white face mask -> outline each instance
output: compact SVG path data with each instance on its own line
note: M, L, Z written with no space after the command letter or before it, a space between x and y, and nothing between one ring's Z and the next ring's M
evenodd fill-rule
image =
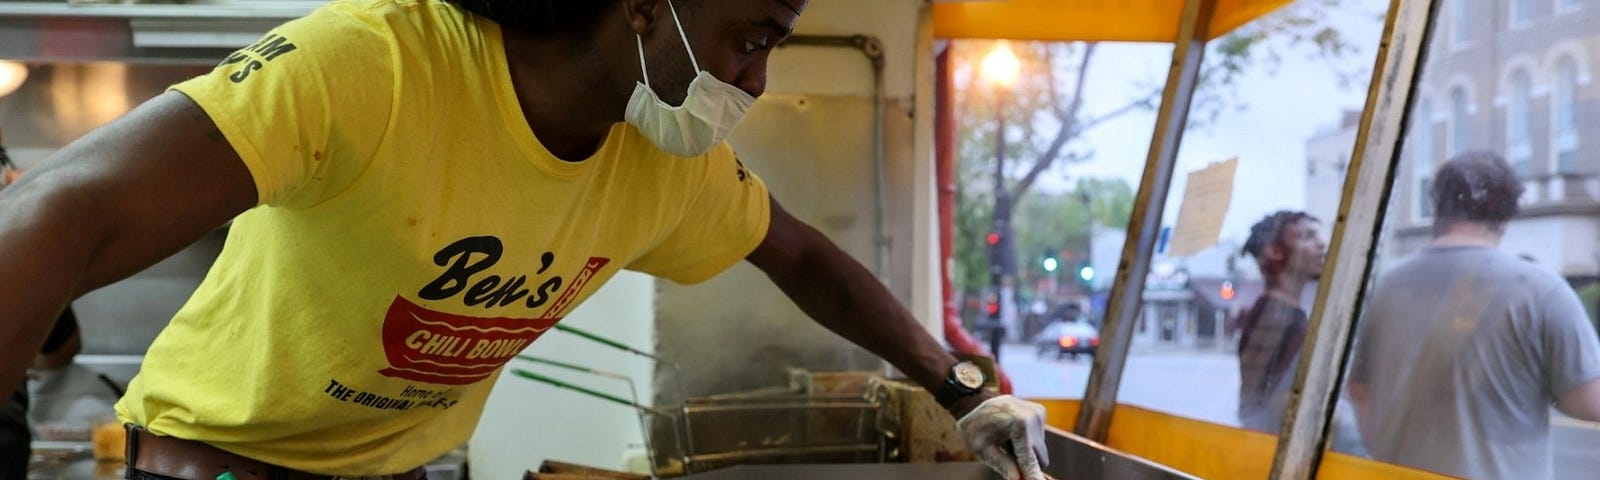
M644 82L638 83L629 100L625 119L664 152L683 157L702 156L728 137L757 99L739 88L721 81L699 67L674 8L669 1L668 5L697 75L690 84L682 106L674 107L662 101L650 87L641 38L637 36Z

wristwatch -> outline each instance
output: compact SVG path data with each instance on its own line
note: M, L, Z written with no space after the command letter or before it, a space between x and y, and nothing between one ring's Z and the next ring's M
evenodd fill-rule
M942 406L948 410L958 401L963 398L980 393L985 380L985 375L979 367L969 361L962 361L953 365L948 371L943 385L934 394L935 398Z

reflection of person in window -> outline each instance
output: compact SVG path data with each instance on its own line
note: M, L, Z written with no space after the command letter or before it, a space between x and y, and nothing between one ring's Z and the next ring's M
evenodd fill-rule
M1376 283L1360 325L1349 383L1350 398L1355 402L1361 435L1375 459L1460 477L1495 479L1554 479L1549 422L1551 403L1570 416L1600 421L1600 342L1577 296L1560 276L1497 249L1509 221L1516 217L1523 188L1510 166L1497 155L1478 152L1459 155L1440 168L1430 193L1436 210L1433 243L1387 271Z
M27 421L29 399L26 382L13 388L11 395L0 409L0 480L22 480L26 478L26 471L31 453L31 434ZM34 360L33 367L39 369L54 369L66 366L81 348L77 322L69 307L56 322L39 354ZM3 147L0 147L0 187L8 186L21 178L21 170L14 165Z
M1239 352L1241 381L1238 413L1242 427L1270 433L1278 433L1297 365L1301 347L1307 331L1307 313L1302 304L1302 295L1306 286L1317 279L1322 269L1327 244L1319 236L1317 220L1304 212L1281 211L1269 215L1254 225L1242 252L1256 259L1266 286L1265 292L1239 320L1240 336Z

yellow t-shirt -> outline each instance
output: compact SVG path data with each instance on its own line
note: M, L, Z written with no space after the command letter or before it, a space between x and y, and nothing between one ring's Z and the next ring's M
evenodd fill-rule
M512 87L498 26L439 0L340 0L279 28L227 59L211 73L173 87L201 104L250 169L262 204L236 218L224 250L198 290L156 340L117 410L121 418L161 434L206 442L241 455L291 468L329 475L378 475L406 471L439 456L469 438L501 367L624 267L686 283L703 281L748 255L765 236L770 214L766 186L745 170L725 143L703 157L679 158L661 152L629 125L617 124L591 159L565 163L544 150L528 127Z

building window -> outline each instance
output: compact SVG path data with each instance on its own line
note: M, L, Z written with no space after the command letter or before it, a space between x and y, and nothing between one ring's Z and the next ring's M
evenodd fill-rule
M1527 178L1532 172L1531 164L1533 152L1532 141L1531 83L1527 72L1519 70L1512 75L1508 84L1506 118L1507 159L1520 177Z
M1555 84L1552 90L1551 146L1552 172L1560 174L1575 173L1577 169L1578 149L1580 141L1579 130L1578 100L1579 74L1576 63L1571 57L1561 59L1557 66L1554 78Z
M1515 29L1525 27L1531 22L1533 14L1532 0L1509 0L1508 5L1509 9L1508 16L1510 28ZM1555 0L1559 2L1564 0Z
M1431 178L1423 178L1419 181L1418 196L1418 211L1420 219L1429 219L1433 217L1433 207L1430 193L1431 191Z
M1426 219L1432 216L1432 207L1428 190L1431 185L1431 178L1434 168L1433 110L1430 101L1420 100L1411 116L1411 141L1408 149L1412 154L1409 160L1412 167L1413 178L1418 179L1421 186L1416 195L1416 214L1419 219Z
M1451 124L1449 144L1447 156L1452 156L1466 151L1470 142L1470 108L1469 99L1463 88L1457 87L1450 92L1450 118Z
M1451 42L1453 46L1461 47L1471 42L1471 10L1468 4L1470 0L1456 0L1450 4L1451 12Z

